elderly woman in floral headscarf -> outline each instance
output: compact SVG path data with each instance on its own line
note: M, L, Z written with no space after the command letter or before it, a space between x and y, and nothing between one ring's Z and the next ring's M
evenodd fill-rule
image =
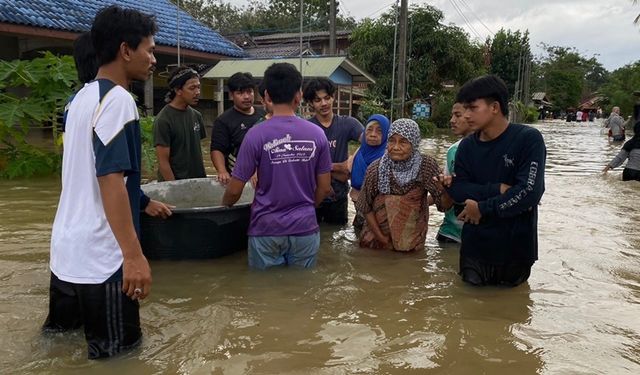
M360 236L360 247L401 251L419 250L424 248L428 223L429 193L432 197L439 211L447 210L453 203L437 181L437 177L442 173L434 158L419 153L420 131L416 122L409 119L399 119L392 123L388 134L387 151L383 156L368 167L360 194L356 203L357 208L365 217L366 221Z

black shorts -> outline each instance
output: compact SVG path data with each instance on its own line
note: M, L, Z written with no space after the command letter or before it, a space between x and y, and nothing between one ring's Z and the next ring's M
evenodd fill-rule
M139 310L139 304L137 300L132 300L122 292L122 280L109 281L101 284L75 284L59 280L52 272L50 284L49 314L43 326L43 332L57 332L77 329L84 326L85 339L88 345L88 359L94 359L110 357L138 346L141 342L142 334L140 327Z
M514 287L528 280L532 265L531 263L513 263L505 265L493 265L474 258L464 256L460 255L460 274L464 282L477 286L492 285Z
M325 202L321 203L320 207L316 208L316 216L318 223L324 222L328 224L341 225L347 224L348 220L348 197L343 197L345 198L335 201L329 202Z
M635 180L640 181L640 170L637 170L628 168L624 168L623 171L622 176L622 180L624 181L628 181Z

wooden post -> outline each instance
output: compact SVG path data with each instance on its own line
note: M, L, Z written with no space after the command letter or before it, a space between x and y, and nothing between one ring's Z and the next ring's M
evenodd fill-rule
M144 88L144 102L145 112L146 116L152 116L154 113L154 103L153 80L153 74L145 81Z
M217 116L220 116L224 111L224 79L218 79L217 82L218 95L218 100L217 107L218 111Z
M349 116L352 116L353 106L353 81L350 87L350 91L349 106Z

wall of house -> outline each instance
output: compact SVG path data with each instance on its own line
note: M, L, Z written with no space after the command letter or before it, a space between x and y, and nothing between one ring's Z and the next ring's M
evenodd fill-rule
M4 35L0 35L0 46L3 46L0 49L0 60L14 60L19 58L19 49L18 38L13 36Z

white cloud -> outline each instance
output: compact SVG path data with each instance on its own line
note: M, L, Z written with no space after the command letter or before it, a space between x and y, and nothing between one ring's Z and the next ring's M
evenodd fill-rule
M514 30L529 30L532 48L535 54L541 54L542 50L537 45L542 42L551 45L574 47L588 57L596 54L599 61L609 70L640 60L640 26L633 25L633 20L640 11L640 5L634 6L631 0L515 0L435 0L426 2L413 0L410 5L426 3L431 4L443 11L446 23L453 23L463 28L473 37L483 42L489 33L482 23L494 32L502 28ZM375 17L382 13L376 11L394 2L386 0L373 1L369 0L340 0L340 11L346 12L357 19L372 15ZM452 4L456 4L480 36L478 39ZM241 5L247 4L247 0L230 0L232 4Z

